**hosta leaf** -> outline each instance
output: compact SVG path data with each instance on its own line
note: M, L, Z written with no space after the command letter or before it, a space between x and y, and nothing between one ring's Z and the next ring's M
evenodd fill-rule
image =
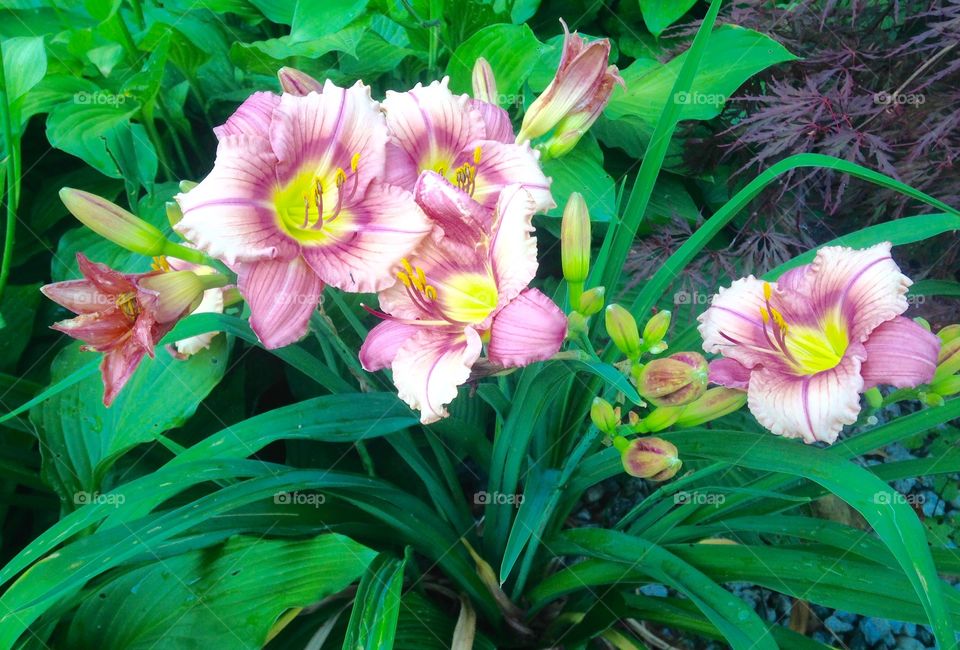
M104 650L145 650L158 647L221 647L259 649L266 643L268 634L279 616L290 608L307 606L343 589L360 576L376 555L373 551L341 535L325 534L309 540L297 541L234 537L222 546L186 553L147 564L116 576L97 586L77 611L66 637L65 647L98 647Z
M326 0L319 2L312 0L298 0L293 14L291 32L291 38L298 42L310 40L340 31L363 13L369 0Z
M6 84L7 103L12 104L21 98L42 80L47 70L47 59L43 37L37 36L8 38L2 41L2 61Z
M656 36L679 19L695 4L697 0L639 0L642 15L648 30Z
M72 102L62 103L52 109L47 121L47 137L51 145L77 157L106 175L119 179L122 175L107 150L106 140L114 131L130 127L130 118L140 109L136 102L124 96L96 92L77 96L84 98L82 103Z
M541 45L528 25L496 24L484 27L460 45L452 55L446 72L450 77L450 88L457 93L470 93L472 89L472 69L477 58L484 57L490 64L495 77L499 94L498 100L501 106L516 105L519 100L518 92L539 58Z

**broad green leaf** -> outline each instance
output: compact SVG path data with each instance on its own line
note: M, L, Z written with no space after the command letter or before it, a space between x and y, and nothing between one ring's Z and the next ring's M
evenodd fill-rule
M512 0L512 4L510 12L511 21L515 24L521 24L526 23L529 19L533 17L540 5L541 0Z
M573 151L563 157L547 160L543 165L544 174L552 178L551 192L558 205L546 214L552 217L561 217L567 201L572 192L578 192L582 194L589 210L591 220L595 222L608 222L615 217L617 188L612 177L603 167L603 154L593 138L588 136L583 138Z
M153 440L168 429L181 425L194 413L200 403L219 381L227 366L227 348L225 336L216 337L211 347L183 361L175 359L161 346L156 349L156 358L144 360L109 409L102 404L103 386L100 376L91 376L54 396L36 409L31 416L39 428L44 478L62 498L68 510L85 503L90 495L101 490L107 473L117 458L139 444ZM51 371L51 382L55 383L87 365L93 353L81 352L77 343L61 351L54 360Z
M682 17L698 0L639 0L642 15L647 28L653 35L658 36L668 27Z
M472 70L477 58L482 57L488 61L493 71L499 95L498 102L501 107L518 106L522 99L518 92L539 58L541 45L528 25L494 24L481 29L464 42L452 53L446 72L450 77L450 88L457 93L472 93Z
M2 61L6 84L7 102L11 105L25 95L44 78L47 67L47 59L43 36L19 37L9 38L2 41Z
M719 115L729 97L749 78L775 64L797 58L769 36L733 25L721 25L710 35L695 75L685 88L673 88L691 49L665 64L643 59L636 61L621 72L627 89L616 86L604 113L604 118L610 121L597 130L606 145L624 147L633 157L641 158L653 128L666 105L676 106L677 120L707 120Z
M4 290L0 310L5 325L0 332L0 371L9 372L15 370L18 362L31 337L38 305L42 296L39 283L30 285L8 285Z
M343 644L343 650L390 650L393 646L401 605L401 595L405 562L386 555L381 554L370 563L363 576L357 591Z
M915 282L910 288L910 294L917 296L937 296L960 297L960 283L947 280L928 279ZM960 222L960 218L956 221Z
M307 41L297 42L289 36L249 43L237 42L233 43L230 50L230 61L242 69L266 75L274 76L278 68L284 65L296 66L300 59L314 60L332 52L339 52L356 57L358 47L368 27L361 21L335 33Z
M150 563L118 575L95 587L79 608L68 631L64 647L98 647L104 650L145 650L165 646L252 649L262 648L278 617L290 608L306 607L345 588L363 573L375 556L375 552L339 534L324 534L308 540L292 541L239 536L218 547L190 552Z
M119 179L121 174L107 150L106 138L117 130L130 127L130 119L139 109L138 103L123 95L96 92L88 94L77 94L77 102L62 103L53 108L47 120L47 137L51 145L77 157L106 175Z
M312 0L298 0L293 14L291 30L291 38L296 42L300 42L312 40L340 31L363 13L369 0L326 0L319 2Z

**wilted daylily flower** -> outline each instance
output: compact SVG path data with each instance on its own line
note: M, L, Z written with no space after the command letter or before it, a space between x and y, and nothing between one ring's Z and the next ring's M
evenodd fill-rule
M79 252L77 258L83 279L58 282L40 288L47 297L77 314L74 318L54 324L52 328L84 342L84 348L104 353L101 368L104 385L104 404L109 406L145 355L153 356L154 346L181 318L198 304L205 289L222 285L227 279L220 275L213 275L202 278L189 271L155 272L139 274L124 274L89 260Z
M387 133L384 118L367 87L359 83L346 90L327 82L321 91L302 95L259 92L249 97L226 123L215 130L219 143L214 169L198 186L177 196L184 217L174 227L203 251L222 260L238 273L238 287L251 309L250 325L267 348L282 347L304 336L325 283L347 292L378 292L395 281L393 268L431 230L428 222L408 191L383 182Z
M566 333L566 317L543 292L527 287L537 271L536 239L531 236L535 201L520 185L511 185L502 192L494 210L487 210L434 172L423 173L415 191L417 201L443 231L436 237L426 239L414 257L402 261L397 284L379 294L384 321L370 332L359 353L363 367L370 372L390 366L401 399L420 411L422 423L431 423L448 415L445 406L457 396L457 387L468 380L487 340L489 361L500 367L517 367L549 358L560 349Z
M575 33L570 33L565 22L561 20L564 31L563 47L560 62L555 77L544 91L526 111L517 141L521 142L541 136L556 128L555 134L545 148L553 158L559 156L571 150L604 110L616 83L625 86L617 67L608 63L610 44L607 39L589 41Z
M213 340L219 332L207 332L174 342L172 352L179 358L186 358L210 347ZM199 304L191 310L189 314L202 313L223 313L225 306L225 294L230 287L225 286L206 289L203 293ZM177 271L190 271L201 276L215 275L216 270L210 266L194 264L170 257L167 262L171 269Z
M710 380L716 384L748 390L748 406L760 423L777 435L832 443L844 425L854 423L860 410L859 394L882 383L905 389L929 382L934 375L940 343L935 335L901 315L909 307L905 295L911 283L892 259L890 242L859 250L842 247L822 247L811 264L786 272L776 283L767 283L752 276L738 280L715 296L710 308L699 318L705 351L724 355L710 365Z
M513 128L506 113L493 103L462 96L455 96L448 88L448 78L426 86L418 85L408 92L387 91L383 106L391 139L387 156L387 182L411 189L422 171L435 171L486 208L493 209L502 190L510 184L519 184L534 197L536 211L546 211L555 205L549 190L550 182L541 171L538 152L525 145L514 144Z

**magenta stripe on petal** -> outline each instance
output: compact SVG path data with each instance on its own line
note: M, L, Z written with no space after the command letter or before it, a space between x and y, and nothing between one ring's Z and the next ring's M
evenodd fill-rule
M911 388L931 381L935 372L940 345L940 339L910 319L899 316L878 326L864 343L868 355L861 371L865 384L865 389L879 385L889 385L899 388Z
M238 265L238 288L250 307L250 326L267 349L282 347L298 340L307 333L310 317L318 305L323 284L302 258L298 257L290 261L267 261Z
M493 320L489 345L489 357L493 362L505 367L518 367L549 358L558 352L564 341L567 329L567 320L563 312L544 294L538 290L530 288L525 290L498 313Z

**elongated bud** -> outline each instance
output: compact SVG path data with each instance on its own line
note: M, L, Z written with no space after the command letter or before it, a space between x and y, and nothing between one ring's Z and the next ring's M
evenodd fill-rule
M649 319L646 324L643 331L642 337L644 345L648 349L661 342L665 337L671 322L671 312L668 310L662 310Z
M656 408L640 421L634 428L637 431L643 433L651 433L661 431L673 425L678 419L685 407L679 406L662 406Z
M488 61L482 57L478 57L475 62L472 73L473 98L493 104L498 104L498 96L497 87L493 71Z
M628 442L624 447L619 438L615 443L620 451L624 470L630 475L654 481L663 481L674 477L682 467L677 448L671 443L658 437L642 437Z
M179 205L176 201L167 201L165 204L165 211L168 221L171 226L175 226L183 217L182 211Z
M960 393L960 376L956 375L952 375L934 383L931 386L931 392L935 393L943 397L948 397Z
M278 76L283 92L294 95L301 96L307 95L311 92L322 92L323 84L309 75L296 69L288 67L283 67L278 72Z
M643 367L639 374L637 387L640 394L656 406L680 406L690 403L704 394L708 381L708 364L703 356L695 352L678 352L669 357L652 360Z
M715 387L709 389L697 400L680 408L680 412L674 423L679 427L684 428L697 426L724 416L736 411L746 405L747 399L747 391L724 387Z
M591 419L594 425L601 431L610 435L614 435L619 424L620 420L611 404L602 398L596 397L593 401L590 412Z
M864 392L864 396L870 407L876 409L882 407L883 399L882 395L877 387L873 387Z
M570 283L577 283L581 284L588 278L590 263L591 241L591 223L587 206L581 194L574 191L570 196L564 209L561 225L561 259L564 278Z
M59 193L61 200L70 212L80 221L92 230L106 239L130 251L151 257L164 255L168 241L159 229L111 202L90 193L70 188L62 188Z
M960 324L951 324L939 330L937 335L943 343L948 343L953 340L960 338Z
M603 308L605 299L605 287L600 286L588 290L582 293L579 303L578 311L585 316L591 316L599 312Z
M957 373L960 369L960 338L955 338L946 342L942 345L938 355L938 364L933 381L937 382Z
M155 301L155 318L160 323L169 323L177 320L195 308L199 304L206 289L226 285L227 278L218 274L200 276L190 271L170 271L147 276L140 279L138 285L144 294L144 299L151 299Z
M623 307L617 304L610 304L605 311L605 322L607 333L619 350L631 360L636 360L641 355L641 342L637 324L633 316Z

